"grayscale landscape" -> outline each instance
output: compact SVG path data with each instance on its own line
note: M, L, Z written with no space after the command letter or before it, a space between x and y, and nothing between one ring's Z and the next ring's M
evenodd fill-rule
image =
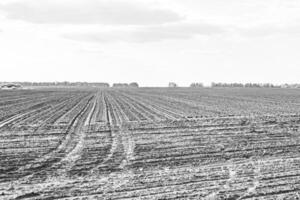
M127 89L65 88L63 89L48 89L1 91L1 121L0 125L1 153L0 198L7 199L178 199L297 199L300 187L299 181L300 149L299 143L300 107L300 89L234 88L145 88Z
M300 200L300 0L0 0L0 200L187 200Z

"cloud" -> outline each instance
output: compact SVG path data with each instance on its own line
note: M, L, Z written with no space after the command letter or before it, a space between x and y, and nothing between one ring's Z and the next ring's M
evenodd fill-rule
M236 30L240 35L246 37L251 38L268 37L272 37L281 35L290 36L300 36L300 26L296 24L288 24L290 25L284 24L260 24L262 25L258 25L249 27L237 27Z
M97 24L120 25L145 25L164 24L164 23L180 21L183 18L175 12L166 9L152 8L143 4L128 2L117 0L29 0L27 1L23 1L0 4L0 10L5 11L9 19L16 19L41 24Z
M119 30L96 32L78 33L74 33L64 34L63 37L66 38L79 41L97 42L101 43L120 42L135 42L139 43L148 42L157 42L165 40L176 39L189 39L199 35L206 36L211 36L213 35L224 34L227 30L221 26L208 24L204 23L183 23L170 24L151 26L136 27L135 29L129 30Z
M236 36L246 39L257 38L267 38L281 36L300 36L300 26L296 25L265 24L249 26L229 25L219 25L200 22L194 23L180 22L178 23L172 23L160 25L142 26L136 26L129 29L119 28L113 30L103 31L92 31L67 33L62 35L64 38L79 41L95 43L117 43L121 42L134 43L159 42L167 40L182 40L191 39L197 37L214 37L221 36L222 38L237 39Z

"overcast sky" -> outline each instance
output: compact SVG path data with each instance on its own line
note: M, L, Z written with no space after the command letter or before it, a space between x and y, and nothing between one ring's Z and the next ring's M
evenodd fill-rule
M289 83L300 82L300 0L162 0L0 0L0 81L60 81L121 82L138 82L143 86L165 86L172 81L176 82L181 86L186 86L193 82L202 82L206 84L213 82L258 82Z

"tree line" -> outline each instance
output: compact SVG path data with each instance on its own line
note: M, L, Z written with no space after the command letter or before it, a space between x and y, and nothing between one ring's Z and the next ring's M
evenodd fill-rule
M93 87L100 87L107 88L111 87L115 88L138 88L139 86L140 85L136 82L126 83L113 83L112 86L108 83L102 82L71 82L66 81L62 82L0 82L0 85L13 84L20 85L24 87L39 86L45 86L43 87L52 86L62 86L66 87L70 86ZM246 88L300 88L300 84L284 84L278 85L270 83L225 83L219 82L217 83L213 82L212 84L211 82L211 87L216 88L237 88L241 87ZM204 87L204 84L200 82L194 82L190 84L190 87L196 88L200 88ZM173 82L168 83L168 87L179 87L177 83Z
M45 87L50 86L61 86L68 87L68 86L72 87L76 86L83 87L102 87L106 88L110 87L110 85L109 83L99 82L71 82L66 81L62 82L0 82L0 85L12 84L24 86L23 87L43 86ZM114 87L135 87L133 88L139 87L139 84L137 82L133 82L131 83L115 83L111 86Z
M214 83L214 81L211 85L211 87L236 87L253 88L300 88L300 84L284 84L278 85L280 84L264 83L244 83L246 84L240 83Z
M300 88L300 84L284 84L278 85L270 83L231 83L220 83L222 82L217 83L213 82L210 87L215 88ZM190 84L190 87L196 88L200 88L204 87L204 84L200 82L195 82ZM168 86L171 87L180 87L174 82L170 82Z

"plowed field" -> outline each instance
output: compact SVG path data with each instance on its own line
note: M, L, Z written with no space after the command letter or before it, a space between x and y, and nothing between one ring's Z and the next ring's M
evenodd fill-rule
M79 88L77 89L48 89L0 91L0 199L233 199L300 199L300 90L286 89L218 89L164 88L114 89Z

